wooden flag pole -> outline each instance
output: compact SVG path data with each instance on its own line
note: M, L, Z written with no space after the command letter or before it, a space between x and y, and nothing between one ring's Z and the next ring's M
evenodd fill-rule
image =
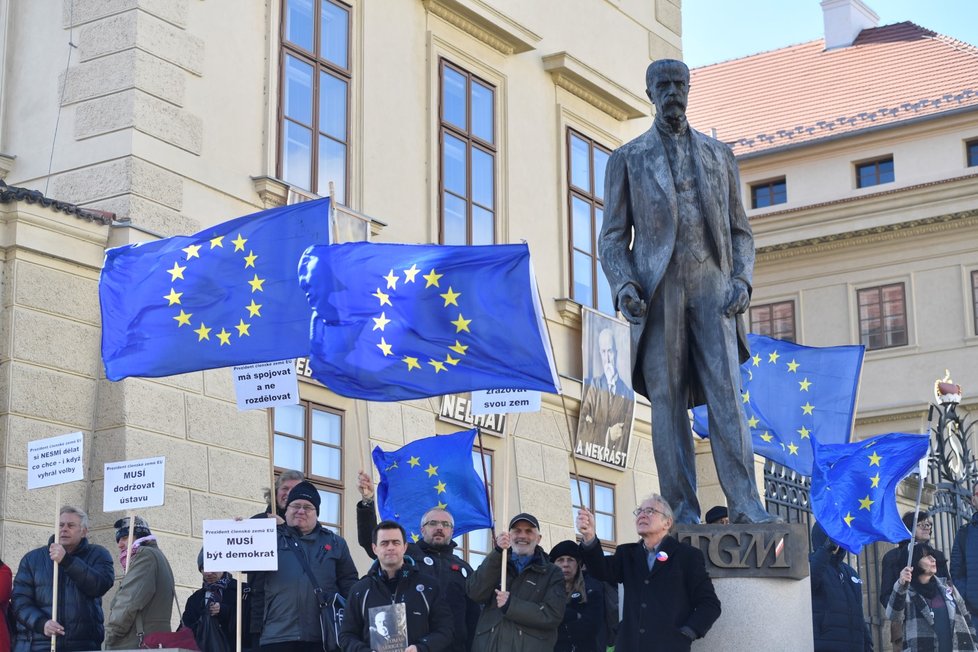
M123 567L123 574L126 575L131 561L133 541L135 512L129 509L128 514L129 523L128 524L128 533L127 544L126 563Z
M243 572L236 572L237 579L236 586L236 618L235 629L236 644L235 648L236 652L242 652L242 587L244 576Z
M52 560L53 566L52 606L51 613L51 619L57 623L58 603L59 567L59 563ZM60 484L56 489L54 536L54 544L59 543L60 527L60 515L61 497ZM55 652L57 645L57 635L52 633L50 646L51 652Z
M510 482L512 462L512 454L510 450L510 436L509 419L507 414L503 436L505 460L504 469L504 482L503 507L501 511L505 524L508 515L509 505L509 500ZM502 552L501 577L500 590L505 591L506 587L509 548L504 548ZM509 529L507 526L507 533Z

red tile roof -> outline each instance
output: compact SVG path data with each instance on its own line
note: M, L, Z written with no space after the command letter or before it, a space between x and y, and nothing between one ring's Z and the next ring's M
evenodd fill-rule
M719 139L732 145L737 155L747 155L784 146L793 145L961 109L978 109L978 48L907 22L863 30L852 46L825 51L822 39L691 70L688 116L691 125L707 134L715 127Z

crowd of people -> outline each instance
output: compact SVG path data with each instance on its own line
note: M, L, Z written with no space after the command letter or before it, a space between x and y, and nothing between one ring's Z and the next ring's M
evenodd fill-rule
M539 520L529 512L515 515L476 569L455 553L454 518L449 510L434 507L422 516L420 539L411 541L401 523L377 519L372 480L363 471L358 476L357 542L374 561L364 576L357 572L347 541L319 523L320 493L295 470L279 475L267 511L253 517L278 519L278 570L249 573L240 617L243 649L270 652L368 651L429 652L599 652L613 646L623 652L689 650L693 641L705 637L722 612L701 551L669 535L676 520L671 505L655 493L634 510L637 542L619 544L609 556L595 534L595 517L586 509L579 510L575 522L581 541L565 540L544 551ZM0 562L0 652L47 652L54 636L57 650L134 649L146 645L155 634L169 632L175 593L173 571L144 518L116 520L115 537L124 576L105 614L101 599L113 585L115 573L109 550L88 541L88 517L83 510L66 505L60 511L58 536L23 556L16 573ZM930 544L932 522L928 512L907 512L903 520L915 536L883 556L879 600L892 622L893 649L945 652L978 650L971 615L978 599L978 515L958 532L950 562ZM863 614L863 589L858 573L845 562L845 552L817 523L812 531L811 582L815 650L873 650L872 638ZM233 651L238 624L236 580L229 573L205 572L203 549L197 560L202 586L187 599L181 621L202 651ZM721 506L708 510L707 523L728 524L728 512ZM59 570L57 614L51 613L55 566ZM978 511L978 489L971 500ZM620 619L618 589L623 591Z

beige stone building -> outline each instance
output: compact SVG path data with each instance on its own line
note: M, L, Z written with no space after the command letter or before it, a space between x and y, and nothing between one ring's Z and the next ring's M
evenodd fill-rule
M338 397L311 380L301 380L301 404L292 409L237 411L228 368L159 379L105 380L99 354L98 276L106 247L196 231L228 219L333 188L339 219L367 225L373 239L384 242L503 243L526 240L531 248L566 397L545 396L542 412L510 417L500 438L490 422L483 437L496 512L532 511L542 519L545 547L572 536L569 426L573 427L581 389L581 306L609 306L595 251L606 153L649 127L651 107L644 94L644 68L653 59L680 55L680 0L540 0L272 0L244 3L237 0L0 0L0 177L10 186L0 195L2 296L0 354L0 554L14 569L25 551L46 541L56 512L56 489L26 490L26 441L79 430L85 434L86 481L63 486L60 500L84 506L92 515L94 541L110 545L116 513L102 513L102 469L105 462L162 455L167 457L166 505L143 512L170 558L184 597L200 582L195 563L203 519L255 514L276 468L298 467L312 477L324 496L321 520L355 539L356 474L373 444L391 449L419 437L455 431L466 414L464 395L399 403L366 403ZM579 460L585 501L596 506L607 539L629 538L635 498L657 487L651 455L647 405L639 406L627 471ZM463 539L464 552L476 563L489 544L483 532ZM514 460L508 504L503 505L505 446ZM366 571L368 558L357 548L354 560Z

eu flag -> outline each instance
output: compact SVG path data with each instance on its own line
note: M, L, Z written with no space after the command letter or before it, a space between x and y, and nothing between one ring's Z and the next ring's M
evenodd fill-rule
M849 442L864 351L864 346L809 347L751 333L748 338L752 355L741 367L742 387L742 404L752 437L754 452L807 476L812 475L812 443L815 439L824 445ZM708 423L706 406L697 406L693 411L695 432L708 437Z
M381 401L398 401L473 390L520 389L560 392L526 245L457 246L357 243L311 247L303 256L299 269L300 281L313 309L310 362L314 377L336 393L353 398Z
M813 514L831 539L850 552L857 554L863 545L881 540L895 542L909 538L909 532L901 519L895 493L898 484L928 452L929 435L898 433L891 433L850 444L814 445L815 461L810 495Z
M102 323L102 356L108 379L115 381L130 376L157 377L207 369L305 356L309 350L309 323L311 311L297 280L296 271L301 254L309 245L329 242L329 198L262 211L223 223L191 236L180 236L108 249L99 283Z
M376 446L372 453L373 461L381 476L377 488L377 505L382 518L399 522L416 542L419 538L421 518L430 509L437 508L449 511L454 519L454 537L471 531L491 527L492 521L485 486L474 468L472 454L477 428L448 435L434 436L414 441L395 451L387 452Z

